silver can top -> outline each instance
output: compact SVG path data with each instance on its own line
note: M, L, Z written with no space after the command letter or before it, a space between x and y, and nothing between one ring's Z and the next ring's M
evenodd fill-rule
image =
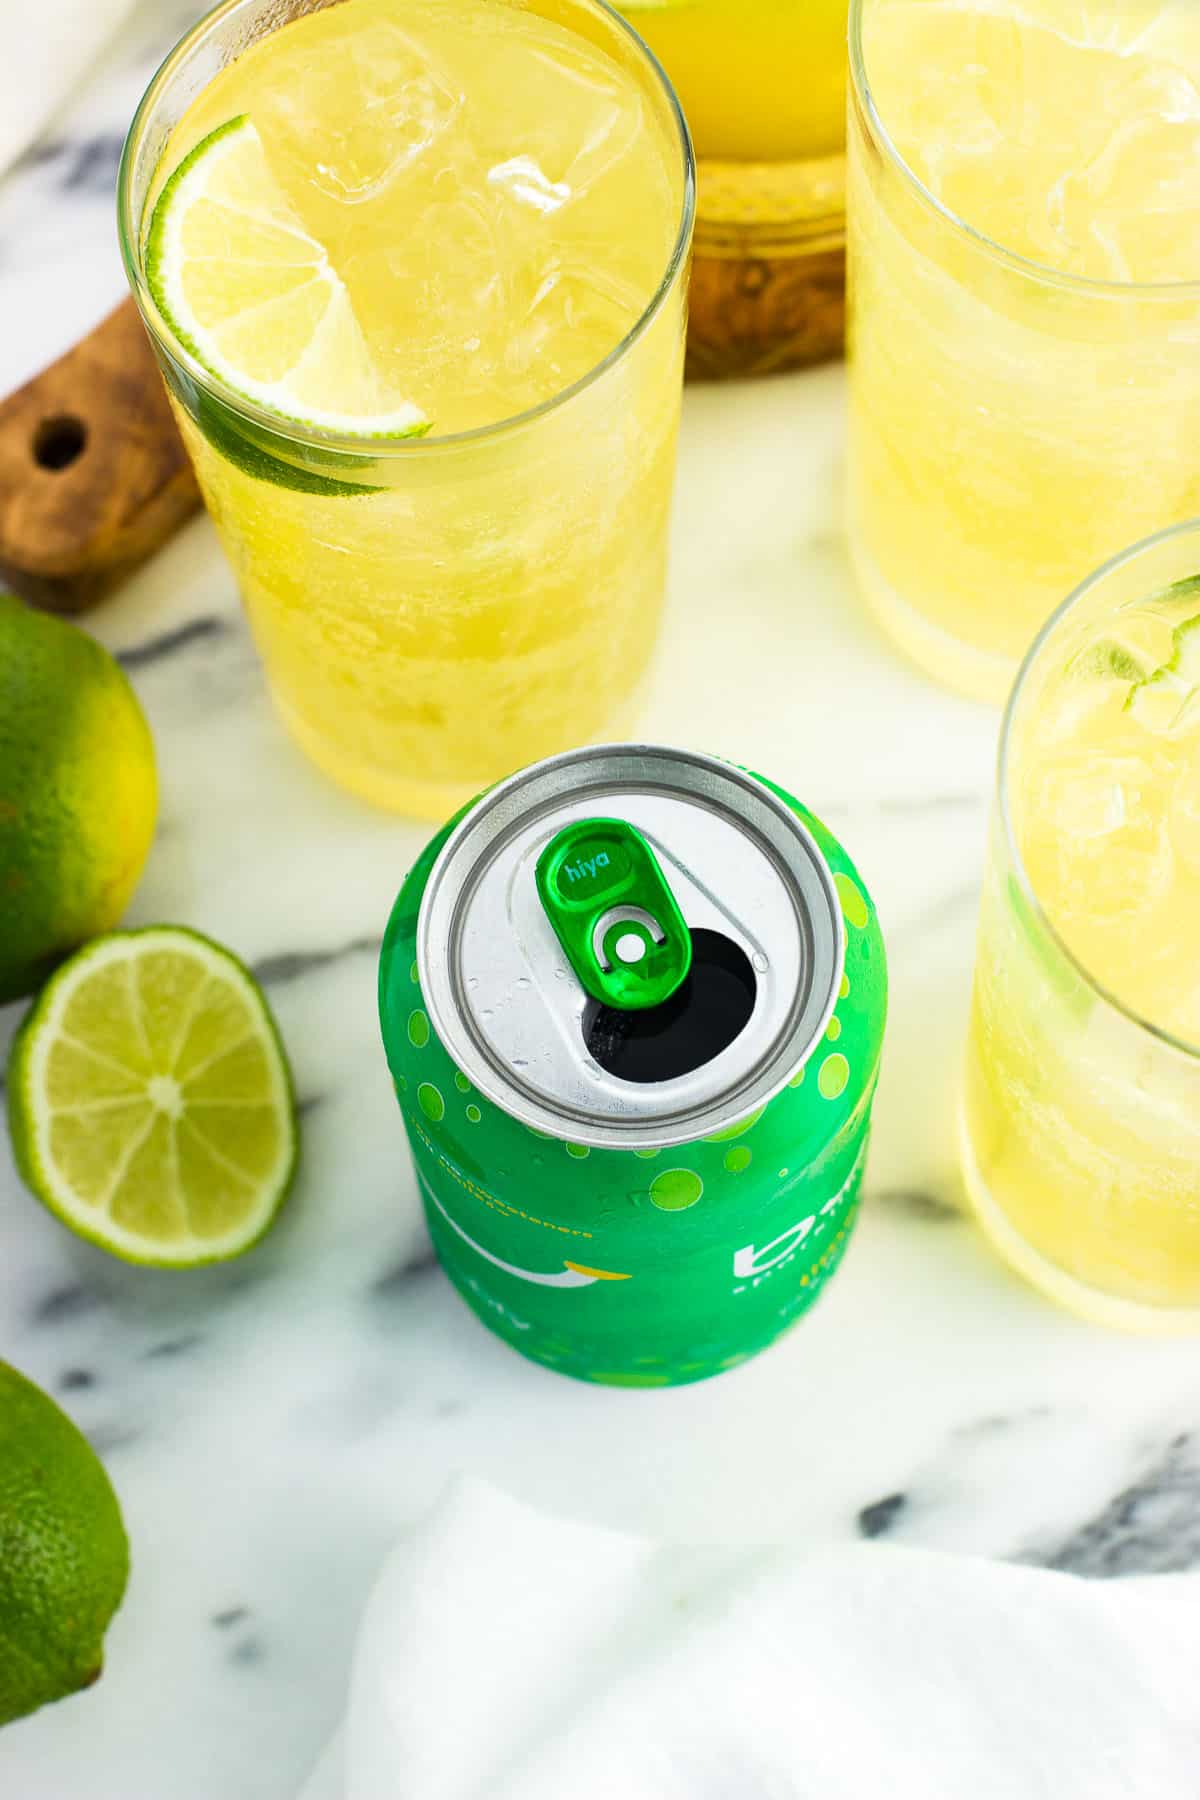
M811 834L787 805L757 779L714 758L655 746L617 745L577 750L530 767L487 793L459 822L434 865L421 903L417 939L418 972L432 1026L464 1074L488 1099L535 1131L596 1148L672 1147L721 1132L762 1107L795 1076L829 1025L844 967L844 925L833 878ZM606 1010L579 980L539 894L538 863L566 827L591 820L627 822L650 849L696 946L688 982L656 1012L637 1014L639 1037L631 1055L623 1041L627 1016ZM615 936L616 956L639 953Z

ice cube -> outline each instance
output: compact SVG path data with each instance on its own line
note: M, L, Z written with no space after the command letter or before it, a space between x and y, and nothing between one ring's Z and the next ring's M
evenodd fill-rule
M613 350L636 322L643 305L641 294L615 271L568 263L555 253L522 271L520 279L529 294L523 321L512 330L506 349L506 362L511 372L530 371L539 364L561 381L576 380Z
M1106 137L1090 156L1080 156L1061 185L1063 232L1074 244L1087 246L1088 273L1121 281L1175 279L1200 271L1200 186L1195 175L1200 148L1200 89L1192 74L1136 56L1108 58L1109 72L1099 88L1097 112L1109 121Z
M513 302L506 248L487 196L447 181L436 185L436 198L413 214L413 227L399 242L383 238L342 261L342 272L378 362L390 379L435 408L440 433L467 427L481 404L491 404L498 368L505 351ZM509 399L497 394L498 416L503 416ZM446 370L454 370L454 382L446 383Z
M1157 904L1168 891L1174 872L1174 856L1166 816L1167 790L1160 767L1151 759L1082 749L1037 768L1027 785L1025 832L1034 884L1053 911L1102 929L1123 928Z
M571 187L567 182L551 180L540 167L534 158L528 155L518 155L488 170L488 183L507 193L518 203L531 207L540 214L558 211L571 197Z
M597 61L581 59L577 51L563 60L542 47L532 52L529 61L531 78L545 79L547 96L540 129L522 147L554 190L565 186L572 201L584 197L597 180L624 158L639 141L644 127L642 97L621 84ZM574 90L575 102L569 109L564 106L565 89Z
M255 117L264 132L311 172L314 185L327 197L343 204L358 204L376 198L451 126L463 106L463 96L430 54L393 23L354 26L327 46L319 64L306 55L281 71L282 77L255 98Z
M1174 781L1169 808L1169 824L1171 840L1175 853L1191 874L1200 878L1200 735L1188 746L1189 752Z

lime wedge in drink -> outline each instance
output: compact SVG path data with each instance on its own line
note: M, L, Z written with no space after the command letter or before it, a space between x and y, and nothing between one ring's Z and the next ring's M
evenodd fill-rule
M1112 638L1107 637L1091 642L1067 662L1064 672L1067 676L1087 679L1106 678L1135 682L1143 681L1151 672L1152 667L1135 649Z
M209 940L179 927L154 927L99 937L65 964L43 989L15 1040L8 1072L9 1123L18 1170L34 1194L75 1232L129 1262L183 1268L233 1257L248 1249L268 1229L290 1186L297 1156L297 1127L289 1070L273 1019L257 983L235 956Z
M1177 679L1190 689L1200 684L1200 616L1196 616L1177 626L1175 632L1175 652L1170 666Z
M1175 731L1186 722L1190 725L1194 717L1193 703L1200 691L1200 614L1175 627L1173 653L1168 661L1132 688L1125 704L1131 715L1150 731L1164 733Z
M146 272L155 303L177 337L205 367L238 394L290 422L367 440L401 439L423 435L431 423L418 407L390 390L379 375L344 284L271 171L259 134L248 116L236 116L198 143L167 181L156 203L147 239Z

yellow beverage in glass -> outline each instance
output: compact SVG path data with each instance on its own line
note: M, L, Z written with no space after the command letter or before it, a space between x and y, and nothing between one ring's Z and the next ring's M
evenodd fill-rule
M852 97L848 157L851 342L850 532L859 583L875 613L904 650L939 679L982 698L1001 699L1029 640L1064 592L1105 558L1150 531L1200 512L1200 458L1194 446L1200 383L1200 7L1186 0L852 0Z
M1057 1298L1102 1321L1155 1328L1200 1327L1200 521L1162 534L1102 570L1051 620L1024 665L1006 715L991 860L984 891L963 1113L964 1162L969 1190L985 1227L1015 1266Z
M620 6L663 63L681 98L700 157L739 162L783 162L824 155L841 148L845 134L846 0L620 0Z
M378 803L433 817L528 760L620 728L654 645L663 593L679 407L693 181L687 137L673 95L632 31L592 0L349 0L316 9L304 0L230 0L187 38L154 81L132 129L119 188L125 259L212 516L236 572L278 711L300 745L339 782Z

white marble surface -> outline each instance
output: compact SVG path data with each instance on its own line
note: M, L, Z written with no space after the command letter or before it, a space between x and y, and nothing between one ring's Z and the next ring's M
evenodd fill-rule
M752 388L692 391L686 403L668 630L643 733L728 754L779 776L845 837L877 897L891 949L893 1008L863 1220L845 1267L812 1318L758 1362L716 1382L672 1393L590 1390L523 1363L481 1330L433 1267L377 1035L373 994L377 938L423 832L355 805L310 770L273 722L230 578L202 520L89 621L126 658L159 743L162 825L131 919L184 921L226 940L260 969L279 1015L304 1101L304 1171L286 1214L264 1247L231 1269L180 1277L129 1270L76 1243L23 1192L0 1145L0 1352L57 1395L105 1457L127 1514L135 1569L98 1688L0 1733L0 1793L8 1800L288 1800L341 1709L349 1644L370 1579L392 1537L463 1469L561 1514L687 1538L829 1542L866 1534L1109 1575L1200 1564L1200 1352L1195 1345L1111 1337L1057 1313L999 1267L961 1212L951 1127L997 718L939 693L895 661L864 618L849 583L839 522L843 377L835 368ZM156 58L191 9L163 3L144 11L33 153L0 187L0 391L61 350L120 295L110 190L123 127ZM0 1013L1 1053L20 1009Z

